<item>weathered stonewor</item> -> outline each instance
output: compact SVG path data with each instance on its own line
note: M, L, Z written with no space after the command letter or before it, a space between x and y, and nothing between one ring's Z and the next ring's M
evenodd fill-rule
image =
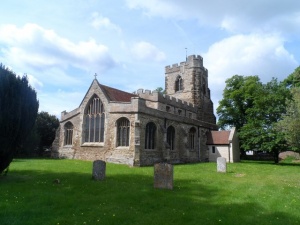
M173 165L166 163L158 163L154 165L154 188L169 189L173 190Z
M217 172L221 172L226 173L227 168L226 159L227 158L222 157L218 157L217 160Z
M95 160L93 163L93 167L92 178L95 180L103 180L105 179L106 167L106 162L101 160Z

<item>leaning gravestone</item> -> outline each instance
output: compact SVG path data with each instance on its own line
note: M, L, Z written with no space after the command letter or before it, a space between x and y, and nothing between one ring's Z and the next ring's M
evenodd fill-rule
M103 180L105 179L106 167L106 162L101 160L95 160L93 163L93 167L92 178L95 180Z
M173 165L166 163L158 163L154 165L154 188L169 189L173 190Z
M217 172L221 172L226 173L227 166L226 163L226 158L222 157L218 157L217 160Z

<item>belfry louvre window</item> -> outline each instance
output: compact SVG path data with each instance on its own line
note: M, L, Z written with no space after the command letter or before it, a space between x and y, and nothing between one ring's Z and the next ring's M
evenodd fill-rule
M175 92L183 90L183 81L181 77L182 76L178 76L175 82Z
M170 148L170 150L174 150L175 138L175 130L173 126L169 126L167 130L167 143L169 144Z
M103 104L98 96L94 96L91 100L85 111L84 120L85 118L85 142L104 142L104 133L105 117L105 113L104 109Z
M149 122L148 124L147 122L145 133L145 149L155 149L155 140L156 130L156 126L153 122Z
M193 150L194 149L195 149L196 132L196 129L193 127L192 127L189 132L189 148Z
M73 124L71 122L67 122L64 127L64 145L72 145L73 133Z
M130 121L126 118L121 118L117 120L117 146L129 146L129 142L130 126Z

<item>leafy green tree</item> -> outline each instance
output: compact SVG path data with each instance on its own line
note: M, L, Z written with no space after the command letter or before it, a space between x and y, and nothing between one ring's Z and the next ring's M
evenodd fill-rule
M36 125L35 125L37 133L40 138L39 145L38 150L39 148L39 154L42 156L44 147L50 147L55 138L56 129L57 129L59 125L59 121L55 115L51 115L47 112L43 112L43 111L39 113L38 113L36 121Z
M261 92L262 86L258 76L248 76L234 75L234 76L226 80L226 86L223 92L223 99L219 103L217 110L218 118L219 116L218 125L223 129L227 128L225 127L235 126L238 132L247 122L247 110L253 107L255 95L259 92Z
M165 94L165 90L161 87L158 87L154 90L160 93Z
M226 86L223 93L223 97L217 110L219 118L218 125L224 130L226 127L235 126L239 132L241 147L241 151L256 149L264 151L273 152L275 162L278 162L278 152L285 144L284 135L275 129L275 123L277 123L285 112L287 99L290 97L289 90L286 85L277 81L277 79L272 78L272 80L266 84L262 84L257 76L240 76L236 75L226 81Z
M286 146L286 142L283 134L276 129L276 123L281 119L283 114L285 113L287 100L290 98L290 94L289 90L285 86L285 85L277 81L277 79L272 78L272 80L266 84L262 86L261 91L256 93L254 97L254 102L253 106L247 110L247 123L241 128L240 132L240 136L242 140L242 147L247 150L254 149L258 149L263 151L272 152L274 153L274 160L277 164L278 160L278 152Z
M286 86L291 88L296 87L300 87L300 66L296 68L293 73L288 76L283 82Z
M277 131L282 132L291 150L300 152L300 87L296 87L291 89L291 91L293 98L289 101L288 102L286 113L283 117L283 119L277 123Z
M35 90L28 85L28 80L26 76L21 77L17 77L16 74L1 64L0 67L0 144L0 174L7 168L12 161L18 147L24 142L34 125L38 110L39 103L38 102Z
M43 155L45 148L49 148L52 144L55 138L56 129L57 129L59 125L59 121L55 115L51 115L47 112L41 112L37 113L37 116L34 127L31 131L28 137L23 145L18 150L17 156L22 157L33 157L38 155L41 156Z

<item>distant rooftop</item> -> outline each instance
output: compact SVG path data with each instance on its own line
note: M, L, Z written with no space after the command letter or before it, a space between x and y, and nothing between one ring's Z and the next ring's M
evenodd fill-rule
M229 136L231 131L212 131L207 134L207 144L210 145L220 145L229 144Z

